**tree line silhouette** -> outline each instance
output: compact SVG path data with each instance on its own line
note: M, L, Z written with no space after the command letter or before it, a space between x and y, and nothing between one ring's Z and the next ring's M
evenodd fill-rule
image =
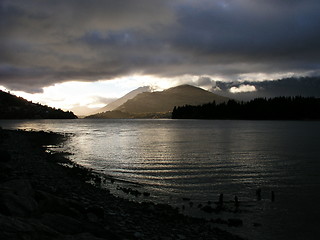
M172 114L172 119L233 119L256 120L320 120L320 98L308 97L302 97L298 96L296 97L279 97L267 99L265 98L257 98L247 102L231 100L225 103L217 104L214 102L196 106L187 105L180 107L174 107Z
M0 91L0 119L74 119L78 117L72 113L74 112L68 111L63 111L63 110L50 107L42 105L38 103L33 103L24 99L2 91Z

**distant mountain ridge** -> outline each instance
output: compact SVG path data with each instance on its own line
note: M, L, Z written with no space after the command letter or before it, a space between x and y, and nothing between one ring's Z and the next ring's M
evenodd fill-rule
M57 109L39 104L33 103L22 98L0 90L0 119L74 119L78 117L68 110L67 112L60 109Z
M87 116L90 118L118 118L120 112L127 115L129 117L122 117L125 118L153 118L171 117L171 113L174 107L188 105L197 105L212 102L220 103L225 102L229 100L229 98L223 97L213 93L197 87L189 85L181 85L176 87L170 88L166 90L157 92L144 92L137 95L133 98L128 100L124 103L112 111L106 111L108 112Z
M113 111L114 110L123 104L127 101L133 98L137 95L144 92L151 92L151 89L153 89L149 86L143 86L145 87L140 87L128 93L122 97L113 102L112 102L106 106L95 111L97 113L109 111Z
M172 111L175 106L190 105L197 105L201 104L215 101L218 103L223 102L228 100L227 98L219 96L203 89L189 85L181 85L176 87L175 87L159 92L143 93L139 94L134 98L129 100L125 103L117 108L115 109L123 112L136 113L161 112L165 112Z

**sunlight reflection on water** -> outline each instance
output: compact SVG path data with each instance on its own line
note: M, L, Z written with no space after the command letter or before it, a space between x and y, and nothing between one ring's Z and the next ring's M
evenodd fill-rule
M250 207L246 208L249 212L236 215L229 213L213 217L241 217L246 224L243 228L231 230L254 239L281 239L284 235L290 239L300 239L295 231L302 232L311 239L314 234L320 231L316 228L319 219L310 223L310 219L316 219L315 209L319 211L318 201L319 197L320 176L318 172L320 168L319 158L320 154L320 122L236 121L155 120L79 120L0 121L0 126L24 129L47 130L74 134L66 144L65 149L73 153L72 160L112 177L139 184L140 190L150 192L152 201L168 203L180 207L187 204L180 200L184 197L191 198L195 205L206 204L208 200L217 201L219 194L224 193L225 201L232 201L236 195ZM255 192L256 188L262 188L263 201L258 204L255 200ZM270 190L275 190L277 202L270 204ZM187 207L186 211L199 215L195 208ZM262 224L259 228L252 227L254 222ZM114 194L122 195L114 188ZM294 232L289 226L296 228Z

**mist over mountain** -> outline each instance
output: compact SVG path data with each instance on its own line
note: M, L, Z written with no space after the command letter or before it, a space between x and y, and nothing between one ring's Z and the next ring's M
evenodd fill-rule
M152 88L149 86L142 86L144 87L140 87L128 93L122 97L110 103L104 107L99 109L94 112L96 113L110 111L114 110L129 100L133 98L139 94L145 92L151 92Z
M89 116L91 118L119 118L119 112L124 113L130 115L121 115L121 117L126 118L153 118L170 117L172 111L175 106L192 105L197 105L215 101L215 102L219 103L224 102L229 99L218 95L200 88L194 86L188 85L181 85L176 87L170 88L166 90L157 92L145 92L138 94L121 105L113 110L98 114Z
M0 119L74 119L78 117L68 110L67 112L60 109L57 109L39 104L33 103L22 98L0 90Z

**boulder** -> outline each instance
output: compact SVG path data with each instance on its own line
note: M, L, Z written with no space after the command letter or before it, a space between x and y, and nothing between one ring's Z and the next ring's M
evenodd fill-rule
M90 220L88 221L94 222L98 222L98 221L103 219L104 217L104 209L102 207L96 206L91 206L86 209L88 219Z
M80 219L84 219L85 208L80 202L67 199L65 199L58 197L46 192L41 191L37 191L36 194L36 201L37 199L39 205L39 209L41 213L51 213L64 215Z
M28 196L22 196L9 192L5 193L0 193L0 212L5 215L10 216L17 216L24 217L29 216L36 212L38 208L38 204L37 203L32 197Z
M232 219L228 219L228 226L232 226L236 227L241 226L243 225L243 221L241 219L237 219L233 218Z
M18 216L22 217L25 216L29 216L36 212L38 208L38 205L34 198L34 192L29 181L25 180L17 179L18 180L13 180L5 182L0 185L0 213L9 216Z
M4 240L22 239L48 239L46 240L52 239L56 239L60 236L57 232L50 228L42 224L38 220L28 218L12 217L5 216L0 214L0 239Z
M4 181L9 178L12 172L13 168L13 166L11 164L11 157L8 151L2 150L0 150L0 181Z
M203 207L202 206L201 210L207 213L211 213L215 211L215 209L210 206L207 205Z
M86 233L80 233L80 234L64 236L65 237L58 239L61 240L99 240L112 239L112 240L115 238L100 238L96 237L89 233L85 232Z
M82 223L79 221L75 219L68 216L58 214L54 214L46 213L48 214L43 214L41 221L43 224L56 231L63 234L77 234L83 232L84 227Z
M4 150L0 150L0 162L2 163L6 163L11 161L11 157L8 151Z

